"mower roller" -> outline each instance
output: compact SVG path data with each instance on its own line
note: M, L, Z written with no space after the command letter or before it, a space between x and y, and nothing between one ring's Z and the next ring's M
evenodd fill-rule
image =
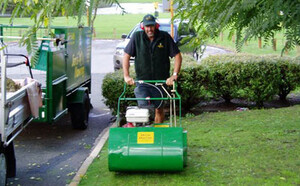
M162 85L167 82L163 80L158 80L154 81L150 80L136 81L142 83L151 83L162 87L167 96L160 98L128 98L124 97L126 89L126 84L124 84L124 90L118 100L117 124L117 128L111 128L109 132L109 147L108 162L109 170L118 172L127 171L182 171L187 163L187 132L182 129L181 122L181 98L176 89L176 83L175 81L170 94ZM160 100L170 100L170 116L169 123L152 124L150 123L139 123L139 121L145 121L145 118L141 118L138 114L144 112L136 112L138 116L131 118L126 113L127 124L133 122L133 127L129 127L125 128L120 126L120 102L127 100L145 100L149 101ZM177 126L176 109L176 101L179 101L179 126ZM140 108L134 108L139 111Z

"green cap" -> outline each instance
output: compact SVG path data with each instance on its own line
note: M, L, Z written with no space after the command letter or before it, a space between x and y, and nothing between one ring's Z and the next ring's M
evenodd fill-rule
M143 21L143 25L146 26L151 25L155 25L156 24L156 20L154 16L150 14L148 14L144 16Z

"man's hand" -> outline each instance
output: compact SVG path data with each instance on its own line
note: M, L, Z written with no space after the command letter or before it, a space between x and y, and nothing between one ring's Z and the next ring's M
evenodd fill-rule
M130 85L134 85L134 81L133 78L131 78L129 74L130 60L130 55L125 52L123 58L123 68L124 80L126 83L126 84Z
M166 84L169 86L173 85L173 82L177 80L178 76L178 74L180 71L182 61L182 57L180 51L179 53L175 55L175 61L173 75L166 80Z
M174 81L176 81L178 77L178 75L173 75L166 80L166 84L169 86L172 86Z
M134 81L133 78L129 77L131 76L127 76L123 78L125 79L123 80L127 83L126 84L130 85L134 85Z

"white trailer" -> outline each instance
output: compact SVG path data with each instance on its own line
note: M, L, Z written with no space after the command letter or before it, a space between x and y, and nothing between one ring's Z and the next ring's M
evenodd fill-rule
M31 86L33 82L28 84L24 86L20 89L14 92L7 92L6 85L7 71L6 73L7 65L7 58L3 50L0 50L1 62L1 83L0 106L0 168L0 186L5 185L6 183L6 177L11 177L15 176L16 171L16 167L14 150L13 141L21 132L33 119L30 108L27 92L27 88Z

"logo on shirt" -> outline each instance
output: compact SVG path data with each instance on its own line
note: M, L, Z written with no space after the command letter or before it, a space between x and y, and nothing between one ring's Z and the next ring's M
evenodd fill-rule
M158 43L160 44L156 47L161 48L165 47L161 44L163 43Z

